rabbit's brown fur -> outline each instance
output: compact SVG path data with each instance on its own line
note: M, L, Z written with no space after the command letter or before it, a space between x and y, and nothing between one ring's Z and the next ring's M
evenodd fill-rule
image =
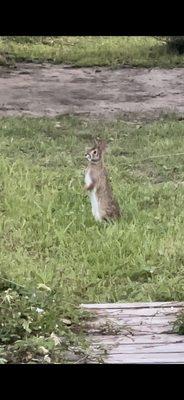
M107 144L103 141L96 141L95 146L88 151L85 156L89 160L89 165L86 170L85 177L85 189L89 191L90 199L91 199L92 211L95 219L100 221L119 218L121 214L119 206L116 200L114 199L111 185L109 181L107 171L104 165L103 160L103 154Z

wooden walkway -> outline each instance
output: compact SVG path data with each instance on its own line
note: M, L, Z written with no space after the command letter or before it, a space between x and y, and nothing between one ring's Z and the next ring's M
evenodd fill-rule
M87 334L88 338L91 342L91 349L98 359L97 363L124 364L184 364L184 335L178 335L173 333L172 328L178 312L184 311L184 302L156 302L154 303L131 303L127 304L123 303L105 304L83 304L82 307L92 313L95 316L87 323Z

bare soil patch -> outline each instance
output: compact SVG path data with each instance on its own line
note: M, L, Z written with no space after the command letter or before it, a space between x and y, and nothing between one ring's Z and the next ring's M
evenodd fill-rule
M13 68L0 67L0 116L20 116L24 115L35 116L55 116L67 114L77 114L88 115L97 118L113 118L119 116L128 116L132 119L158 118L162 113L173 113L184 114L184 68L163 69L129 68L114 69L106 68L75 68L67 66L44 64L20 63Z

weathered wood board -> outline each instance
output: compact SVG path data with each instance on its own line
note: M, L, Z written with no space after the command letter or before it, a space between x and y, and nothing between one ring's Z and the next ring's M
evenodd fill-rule
M107 304L82 304L82 307L90 312L93 317L87 322L87 332L88 338L91 343L91 350L98 358L102 363L121 364L184 364L184 335L178 335L173 332L173 324L179 312L184 311L184 302L151 302L149 303L121 303Z

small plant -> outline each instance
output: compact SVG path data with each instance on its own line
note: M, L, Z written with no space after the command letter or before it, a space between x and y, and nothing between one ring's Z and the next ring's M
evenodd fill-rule
M58 360L62 361L62 352L72 345L78 345L83 346L84 344L80 338L80 320L82 316L82 311L77 308L73 309L67 302L63 301L63 294L61 277L57 271L52 280L50 287L43 284L38 284L36 288L27 288L10 281L2 276L0 278L0 351L0 363L9 362L27 362L39 355L39 361ZM6 345L6 352L3 351ZM75 332L77 329L77 336Z
M175 322L174 323L173 328L174 332L180 335L184 335L184 312L181 312L178 316Z

